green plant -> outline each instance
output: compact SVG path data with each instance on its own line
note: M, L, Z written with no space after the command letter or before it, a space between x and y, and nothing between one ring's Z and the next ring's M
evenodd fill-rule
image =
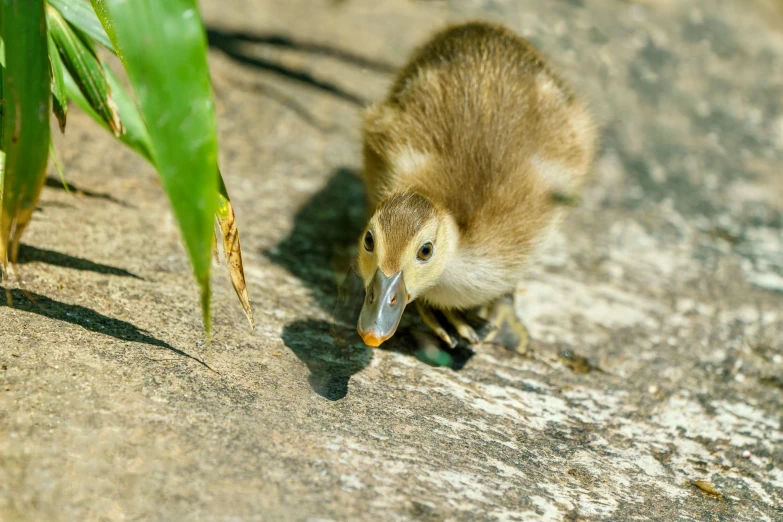
M8 262L16 263L21 236L29 222L43 186L51 145L49 117L50 108L64 133L67 120L68 101L72 101L126 145L148 160L157 169L178 223L200 289L204 324L208 337L210 332L210 266L217 219L232 282L252 329L253 317L243 272L240 243L230 199L218 167L215 111L208 69L206 34L194 0L75 0L0 0L0 265L5 278L8 272ZM99 56L99 45L118 56L133 89L129 92Z

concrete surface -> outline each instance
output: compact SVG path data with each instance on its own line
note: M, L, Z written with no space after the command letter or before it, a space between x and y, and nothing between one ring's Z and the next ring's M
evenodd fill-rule
M210 360L204 345L194 283L172 219L154 172L74 109L65 137L58 143L70 182L83 192L71 198L51 180L26 239L21 274L37 305L14 289L15 309L0 306L0 520L6 521L647 520L783 521L783 124L783 26L774 1L722 0L624 2L617 0L344 0L211 0L201 2L213 45L211 57L220 116L222 165L238 214L257 329L250 333L222 266L215 269L215 339ZM362 221L361 187L352 175L360 167L358 111L363 103L381 97L393 71L413 46L446 21L478 17L505 22L535 42L593 102L602 121L602 151L584 201L520 289L518 308L533 338L527 355L490 347L456 351L452 367L432 367L419 360L404 334L386 350L335 346L327 325L336 292L334 269ZM709 480L720 496L711 495L692 484Z

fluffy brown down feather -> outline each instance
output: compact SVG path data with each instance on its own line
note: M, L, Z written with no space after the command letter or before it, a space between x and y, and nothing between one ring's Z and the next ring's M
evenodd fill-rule
M567 87L530 43L504 27L482 22L474 22L443 29L417 51L398 75L385 101L369 108L364 115L364 176L370 212L382 217L377 233L384 235L385 257L373 264L387 271L404 267L405 245L416 239L416 234L434 214L443 221L449 215L458 229L458 245L438 280L422 282L420 296L435 306L446 307L480 304L514 288L535 248L546 239L563 218L566 209L556 201L555 194L577 194L590 170L596 145L596 131L586 103ZM472 280L458 288L437 288L453 283L456 267ZM469 292L485 283L494 290L456 299L455 292ZM360 249L360 266L372 267ZM424 198L402 197L412 193Z

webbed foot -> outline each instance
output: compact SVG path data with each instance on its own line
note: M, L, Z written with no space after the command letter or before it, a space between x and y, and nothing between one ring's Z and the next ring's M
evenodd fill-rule
M523 353L527 350L529 339L529 333L516 314L513 294L507 294L479 310L477 315L495 326L484 339L485 343L499 345L516 352Z
M469 345L480 344L494 327L489 321L479 317L474 313L451 310L437 310L419 301L416 301L417 308L424 323L443 341L452 348L456 347L460 338L465 339Z
M473 326L467 322L467 320L463 314L454 310L443 310L442 312L447 321L453 326L461 337L467 340L469 344L480 344L482 340L477 333Z
M441 339L453 349L457 344L457 340L452 338L442 325L436 316L432 308L417 300L416 303L417 309L423 322Z
M442 340L453 349L457 345L459 338L465 339L468 345L475 345L484 343L502 346L512 351L523 353L527 350L529 339L528 331L518 318L515 310L513 293L503 296L490 304L477 310L460 311L456 310L437 310L430 307L420 301L416 301L418 311L424 323Z

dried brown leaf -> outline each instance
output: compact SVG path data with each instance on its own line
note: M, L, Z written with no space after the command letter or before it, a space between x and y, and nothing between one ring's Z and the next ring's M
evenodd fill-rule
M219 206L216 216L223 240L223 249L232 283L251 328L254 329L255 324L244 273L239 234L236 224L234 211L221 176L219 180Z

